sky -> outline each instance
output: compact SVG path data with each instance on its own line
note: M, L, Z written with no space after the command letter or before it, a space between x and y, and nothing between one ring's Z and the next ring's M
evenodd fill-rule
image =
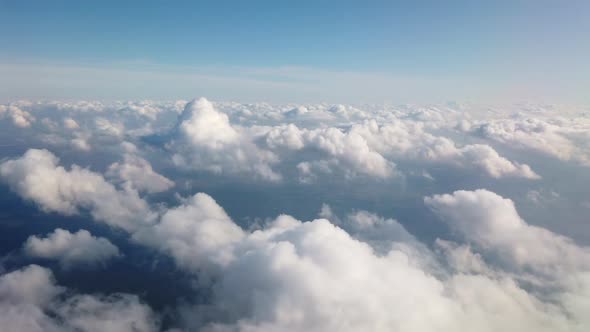
M0 332L322 332L326 331L425 332L590 332L590 98L586 90L590 83L590 2L586 1L176 1L0 1Z
M485 3L469 1L370 1L361 3L349 1L301 1L297 2L255 1L243 2L221 1L99 1L23 1L1 0L0 8L0 100L69 98L90 99L172 99L203 95L220 100L289 102L409 102L542 100L547 102L588 103L585 87L589 84L590 70L586 60L590 57L590 4L585 1L497 1Z

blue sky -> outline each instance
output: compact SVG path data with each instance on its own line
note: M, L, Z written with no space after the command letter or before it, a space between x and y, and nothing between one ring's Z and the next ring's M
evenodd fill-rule
M590 48L590 3L583 1L498 1L484 3L479 1L300 1L296 2L280 1L20 1L0 0L0 77L1 98L190 98L191 91L223 99L287 101L333 101L341 99L346 102L423 101L490 99L526 99L545 98L549 101L586 102L584 87L588 85ZM136 83L148 79L153 84Z

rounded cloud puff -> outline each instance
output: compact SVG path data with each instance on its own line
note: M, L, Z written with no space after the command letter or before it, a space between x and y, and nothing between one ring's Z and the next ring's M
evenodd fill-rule
M575 245L559 235L527 225L517 214L512 202L491 192L480 190L426 198L427 205L448 222L476 243L481 243L484 251L500 249L500 255L526 263L533 276L544 277L546 264L561 264L556 257L543 255L528 261L514 254L521 250L540 250L527 240L538 235L549 242L550 250L577 255L570 258L574 265L564 263L568 270L556 270L552 280L540 279L549 282L563 280L560 288L545 289L544 297L526 290L512 274L520 270L518 265L488 267L486 257L472 253L470 248L440 241L442 257L422 246L398 224L366 213L356 213L342 224L344 228L348 222L354 235L324 219L302 222L288 216L282 216L253 232L242 231L212 198L204 194L197 194L180 207L171 209L151 232L135 234L135 240L170 254L182 268L201 277L207 275L212 288L214 293L213 300L207 309L189 306L182 309L186 326L207 331L357 331L361 330L382 331L494 331L519 327L519 331L583 330L587 305L571 298L589 290L587 249ZM579 276L578 283L564 282L571 275ZM370 245L371 240L380 240L377 247ZM542 283L535 286L542 290L548 284ZM388 248L382 245L388 238L391 244ZM445 259L454 263L445 268ZM324 208L324 215L329 216L331 212Z
M109 260L120 255L119 249L107 239L102 237L95 237L85 230L81 230L75 233L70 233L69 231L57 228L45 238L41 238L36 236L30 236L24 244L24 250L27 255L34 257L58 260L63 267L68 268L77 265L84 265L91 266L105 263Z
M69 171L58 165L59 159L47 150L30 149L20 158L3 162L0 166L0 177L23 197L33 201L46 211L53 211L69 215L78 213L80 208L86 209L92 214L94 218L107 224L129 230L137 228L141 224L149 223L153 219L154 215L145 201L140 198L136 191L130 189L118 190L111 184L105 181L102 175L75 165Z
M62 287L56 285L53 275L50 270L35 265L31 265L0 276L0 324L2 331L11 332L39 332L78 331L97 332L101 331L124 332L132 331L145 332L154 332L158 330L159 322L150 308L140 302L137 296L126 294L114 294L109 296L70 294Z
M551 232L543 228L527 224L518 214L513 202L487 190L478 190L474 191L457 191L452 194L438 195L425 198L425 204L437 214L453 229L462 235L468 241L478 246L482 251L494 254L497 259L522 273L532 270L554 279L559 279L569 271L576 271L582 269L590 269L590 252L588 248L578 246L570 239Z

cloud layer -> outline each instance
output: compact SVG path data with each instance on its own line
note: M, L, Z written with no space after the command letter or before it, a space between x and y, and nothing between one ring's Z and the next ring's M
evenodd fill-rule
M87 294L59 285L50 269L18 261L18 255L6 251L0 271L0 325L11 331L176 331L453 331L586 331L590 325L590 250L583 236L590 192L581 184L588 178L588 113L547 108L481 108L452 104L439 106L335 105L287 105L220 103L201 98L188 102L14 102L0 106L0 125L8 136L7 145L1 145L0 179L8 191L35 205L22 205L53 215L51 220L73 215L99 223L74 233L50 224L49 231L28 231L18 249L40 262L55 260L64 268L55 270L73 280L84 265L109 270L112 258L122 265L144 264L155 276L162 268L170 279L158 282L173 291L171 269L190 281L184 295L167 304L142 302L151 289L124 293ZM14 227L35 225L26 218L14 218ZM111 289L97 280L95 289Z
M576 160L586 165L588 120L582 117L552 118L552 113L543 114L534 120L513 117L508 111L501 117L446 107L399 107L368 105L362 108L342 105L293 105L278 106L263 104L213 103L201 97L188 103L179 102L169 103L145 102L105 104L99 102L53 103L18 102L2 105L1 112L7 120L15 114L21 114L30 127L33 123L36 133L26 138L51 149L72 149L82 153L124 143L142 147L146 141L173 162L172 167L235 177L244 177L273 182L297 180L306 183L315 182L319 177L391 179L408 174L407 164L420 164L426 169L443 167L455 172L470 172L493 178L520 178L537 180L543 176L525 162L506 157L496 149L495 144L507 144L511 147L539 151L563 160ZM172 185L165 176L153 171L141 148L140 154L129 154L113 165L111 175L135 185L135 189L151 193L168 190Z

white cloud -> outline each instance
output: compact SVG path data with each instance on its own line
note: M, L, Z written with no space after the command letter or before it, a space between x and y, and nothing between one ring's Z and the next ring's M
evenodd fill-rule
M450 165L461 168L470 168L481 171L491 177L498 178L508 176L535 179L540 178L529 166L510 161L498 154L494 149L487 145L480 144L466 145L458 148L453 141L445 137L433 135L425 131L423 123L405 122L396 121L390 124L380 125L373 120L361 124L353 125L351 131L365 138L370 146L381 153L394 159L398 158Z
M33 332L62 331L71 332L78 331L97 332L101 331L120 332L134 331L143 332L156 332L159 323L151 309L140 302L137 296L125 294L115 294L108 296L82 295L74 295L67 293L63 287L57 286L51 271L36 265L32 265L0 276L0 325L5 332Z
M533 171L529 165L512 162L505 158L500 156L494 149L487 145L476 144L474 145L469 145L459 149L452 149L448 155L441 156L441 159L446 159L447 162L458 162L460 166L465 165L470 165L476 169L480 169L489 176L494 178L509 177L520 177L530 179L540 179L540 176Z
M0 105L0 119L6 116L10 117L14 125L18 127L23 128L30 127L33 122L35 121L35 117L30 113L22 109L15 105Z
M351 169L355 171L379 177L387 177L393 174L394 165L369 147L365 139L355 133L345 133L335 128L327 128L329 129L309 132L305 139L313 146L335 157L335 159L342 162L346 165L345 169Z
M136 190L151 193L163 192L168 190L174 186L174 182L158 173L154 171L150 163L146 160L136 155L130 154L124 154L124 161L121 163L117 162L110 165L107 172L107 176L114 178L126 183Z
M585 165L590 165L590 121L585 117L567 119L561 118L536 118L524 117L526 118L485 120L478 121L465 129L472 134L506 144L516 148L533 150L563 160L573 160Z
M48 304L55 296L63 291L63 288L58 286L53 283L53 276L50 270L35 265L31 265L21 270L16 271L0 276L0 297L2 303L11 303L15 304L24 303L42 306Z
M151 208L138 192L161 192L171 188L175 179L184 193L193 187L183 185L188 177L200 191L206 176L189 172L202 171L223 175L224 190L232 191L233 176L275 182L251 189L283 194L298 180L309 183L310 195L332 195L337 205L353 205L357 190L345 181L357 176L385 181L405 172L404 189L394 185L381 198L366 197L358 206L378 205L383 211L399 207L388 205L391 199L420 197L421 186L413 186L414 175L439 176L450 170L478 182L482 174L494 187L506 184L495 179L510 177L540 180L539 188L559 188L564 201L569 193L556 186L542 186L552 178L542 179L527 165L499 154L491 145L501 141L488 135L463 135L482 124L475 114L433 107L400 106L290 105L215 103L202 99L188 103L172 102L50 104L60 112L45 113L48 103L14 104L50 125L38 126L41 132L18 136L23 146L55 141L57 149L80 139L78 148L92 147L93 155L71 155L76 151L66 150L73 159L85 157L95 170L108 167L106 176L78 166L62 167L55 155L45 150L30 150L21 157L0 163L0 177L19 195L38 204L45 211L69 215L88 211L95 220L125 229L133 240L170 256L179 267L195 279L195 292L209 295L205 304L182 307L187 330L240 331L488 331L507 330L530 331L587 331L590 290L588 249L565 237L523 221L512 201L488 191L462 191L426 198L425 202L452 231L453 241L438 239L433 243L422 243L396 220L358 209L339 219L326 206L319 219L306 222L284 215L255 223L260 228L242 229L208 194L196 194L173 208L156 201ZM54 282L25 294L15 286L6 287L22 295L4 295L13 304L27 302L27 309L1 304L0 317L19 317L18 312L42 330L51 330L57 318L68 316L67 328L115 330L121 321L120 312L133 319L146 311L127 296L74 296L72 301ZM103 251L85 243L99 243L99 238L57 231L45 239L34 236L24 245L39 254L73 262L82 257L99 261ZM572 160L585 148L583 120L550 122L559 138L535 139L521 151L527 152L533 146L565 151L561 160ZM156 172L142 156L174 160L165 167L182 166L184 173L166 172L169 179ZM419 229L423 225L404 207L398 218ZM447 192L445 180L420 183L430 191ZM80 127L60 133L52 123L65 123L70 118ZM525 128L527 139L549 129L541 125ZM509 118L505 113L484 114L486 122ZM543 192L530 190L528 197L541 203ZM203 186L218 193L217 178ZM336 186L320 183L328 176L338 180ZM293 209L306 209L296 201L289 202ZM533 157L521 154L536 169ZM264 206L275 212L283 206ZM273 204L274 199L254 204ZM511 139L504 142L519 147Z
M73 119L69 117L63 119L63 123L65 128L70 129L79 129L79 126L77 122Z
M60 111L66 112L81 113L97 113L101 112L105 110L105 106L102 102L94 101L82 100L77 101L69 102L58 101L47 103L56 107Z
M63 267L67 268L78 265L83 265L92 266L105 263L109 260L120 255L119 249L107 239L102 237L96 237L85 230L80 230L74 233L59 228L50 233L46 238L42 238L35 236L30 236L24 244L24 250L27 255L34 257L58 260Z
M221 264L232 258L228 246L238 240L244 235L239 226L235 225L222 208L209 196L205 194L196 194L180 206L169 210L162 215L159 223L150 228L145 228L134 234L134 239L142 243L156 248L172 256L180 266L193 271L198 271L202 265L208 265L208 260Z
M226 145L234 143L238 140L238 134L230 124L227 115L219 112L214 109L212 104L204 98L200 98L187 104L183 112L179 118L179 129L195 146L203 146L214 150L221 149Z
M81 136L79 137L73 138L70 142L71 146L75 148L76 150L86 152L91 150L92 148L90 144L88 143L87 139Z
M130 111L139 114L148 118L152 120L156 119L158 114L162 111L160 108L148 101L142 101L144 102L129 103L125 106L124 110Z
M284 126L276 126L269 129L265 136L265 144L270 148L280 152L285 149L282 153L297 152L304 149L311 150L317 150L321 153L316 160L302 161L298 167L303 176L310 176L309 172L316 171L331 172L334 167L343 171L345 175L352 176L361 174L383 178L391 177L394 173L395 165L380 154L369 147L365 139L356 133L345 132L335 127L310 130L300 129L293 124Z
M497 273L485 263L483 258L468 248L439 241L439 245L452 263L452 269L445 272L428 262L436 256L420 244L397 223L365 212L358 212L338 222L345 227L349 227L354 237L341 228L324 219L302 222L288 216L281 216L261 229L251 232L242 231L208 195L198 194L180 207L170 210L153 230L135 235L136 240L170 254L182 268L196 273L200 277L209 273L213 284L213 302L206 306L186 306L181 311L188 328L210 331L357 331L361 330L380 331L496 331L516 328L520 331L584 331L585 317L583 313L588 307L578 294L588 291L587 284L564 283L562 288L547 287L549 300L525 289L508 273ZM426 203L453 223L455 216L462 216L457 226L478 244L479 233L469 231L478 227L468 223L497 223L499 228L530 227L524 230L549 242L550 250L543 251L538 258L527 260L526 255L515 258L535 271L543 273L548 264L555 264L554 250L562 254L576 254L567 259L573 263L568 271L584 276L584 257L578 254L584 250L563 237L526 225L517 215L511 203L492 193L478 191L428 198ZM510 242L493 238L490 245L503 245L508 247L507 255L518 254L518 248L511 246ZM373 240L390 241L390 247L368 245ZM516 235L520 241L529 241L528 235ZM332 215L325 207L322 215ZM466 204L451 204L455 199ZM535 244L525 242L524 249ZM491 237L499 237L492 231Z
M472 251L472 248L468 245L462 245L449 241L438 239L435 242L435 250L442 253L442 255L452 270L460 273L475 274L494 275L494 273L486 263L481 255Z
M512 162L501 156L491 146L480 144L466 145L460 148L450 139L440 136L435 136L425 131L423 123L397 121L380 126L374 119L360 124L355 124L345 131L334 127L314 129L301 129L293 124L271 127L265 135L265 144L278 153L283 149L295 151L315 149L327 154L327 159L301 161L297 166L304 181L308 182L316 178L315 171L331 173L334 167L340 167L347 175L364 174L380 178L386 178L395 174L395 161L413 161L446 165L461 169L473 169L494 178L517 177L536 179L541 178L528 165Z
M571 239L551 232L543 228L527 224L519 215L512 201L487 190L478 190L474 191L456 191L452 194L436 195L425 199L426 205L430 208L446 223L470 242L486 253L493 254L496 259L521 273L533 271L541 275L558 279L569 271L577 271L581 269L590 269L590 249L583 247L577 246Z
M122 123L110 121L109 119L103 117L99 117L95 119L95 126L97 130L101 133L109 136L120 137L124 134L125 128Z
M56 108L61 111L53 114L53 121L62 122L71 131L36 134L45 142L58 146L68 145L79 151L104 150L124 139L133 144L140 145L142 136L160 135L159 143L176 167L276 182L289 181L294 172L299 172L299 180L310 183L321 179L326 175L348 179L360 176L388 179L405 172L397 166L406 163L423 163L427 167L442 167L479 172L493 178L515 177L538 179L539 175L528 165L505 158L486 143L467 144L455 135L451 140L449 130L454 131L458 123L463 123L464 130L469 131L473 123L470 113L455 111L447 107L423 107L415 106L385 107L366 105L359 107L326 104L286 105L223 103L211 103L202 97L185 105L181 115L177 113L183 102L166 103L148 101L104 104L93 102L63 103L18 103L11 106L28 109L31 114L45 112L47 108ZM575 130L580 136L583 126Z
M131 189L118 190L104 179L101 175L75 165L68 170L58 165L59 159L49 151L43 150L30 149L19 159L4 161L0 166L0 176L15 191L24 198L35 202L45 211L57 212L68 215L78 214L80 209L87 209L96 220L104 222L112 226L120 227L128 230L132 230L153 220L155 216L145 201L140 198L137 192Z
M282 177L271 169L271 165L277 163L278 159L272 152L260 149L251 140L240 128L234 128L229 122L228 116L216 110L207 99L202 98L188 103L179 118L176 130L181 136L180 142L173 146L177 149L173 156L173 160L177 166L206 170L216 173L247 174L271 181L279 181Z
M135 241L157 249L171 256L180 267L199 276L200 285L211 285L214 296L208 306L187 306L182 309L183 319L188 328L215 331L351 331L366 330L431 331L435 329L459 331L493 331L518 327L519 331L549 331L560 330L583 331L584 313L588 308L581 295L590 290L583 276L588 267L588 249L577 246L569 239L525 223L518 215L512 202L493 193L483 190L471 192L463 191L426 198L426 204L445 220L483 255L476 253L469 247L438 242L451 267L446 273L436 261L437 257L395 221L359 210L340 221L325 208L322 214L335 220L339 227L324 219L304 223L288 216L281 216L253 233L242 230L210 196L198 194L164 213L158 223L138 229L132 234ZM83 316L80 320L69 318L68 325L90 329L120 322L116 313L132 310L132 316L138 313L126 304L120 307L106 300L79 296L74 300L64 301L56 312L71 317ZM527 274L535 279L537 287L547 286L548 295L539 296L520 285L521 277ZM35 303L37 316L47 319L40 307L42 299ZM487 265L488 259L501 263L492 267ZM579 276L574 280L565 280L566 276Z
M336 225L344 230L356 239L367 243L379 254L386 254L393 249L399 250L413 255L416 250L421 252L420 256L426 260L420 263L428 263L427 260L430 260L428 249L403 227L397 220L384 218L364 210L355 211L347 215L343 218L340 218L333 213L330 206L324 204L320 212L319 216L329 220ZM417 258L418 254L413 256Z

